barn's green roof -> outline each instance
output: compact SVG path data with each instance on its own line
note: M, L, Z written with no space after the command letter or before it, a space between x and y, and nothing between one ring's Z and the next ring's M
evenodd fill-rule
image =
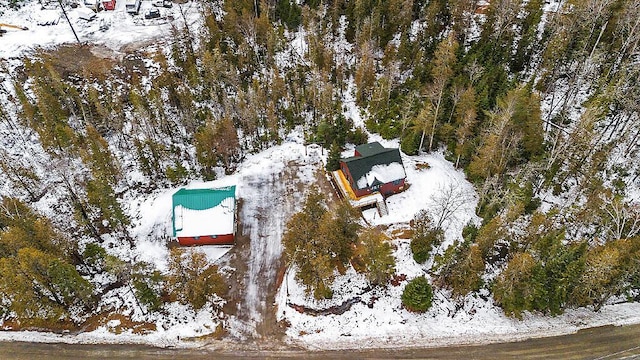
M172 195L172 212L173 236L176 236L176 231L175 210L178 205L188 209L195 210L207 210L218 206L226 199L231 198L235 199L235 193L236 185L223 188L207 189L188 189L182 188Z
M173 207L180 205L186 208L194 210L206 210L217 206L225 199L230 197L235 198L235 185L229 187L213 189L187 189L183 188L174 193L172 198L173 200Z

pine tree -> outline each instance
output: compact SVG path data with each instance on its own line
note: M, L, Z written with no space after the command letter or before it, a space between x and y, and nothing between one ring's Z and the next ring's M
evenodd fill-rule
M462 156L468 157L471 153L471 146L469 145L469 141L474 133L473 131L477 121L475 94L473 87L468 87L461 95L461 97L455 112L455 122L457 126L456 133L456 137L457 139L454 152L456 156L455 166L458 167Z
M330 285L333 281L335 265L333 258L336 254L331 251L330 239L326 236L327 230L318 232L319 228L327 229L331 224L331 216L326 216L328 212L323 195L314 186L308 194L302 211L293 215L287 223L285 233L283 237L284 252L288 263L296 268L296 277L306 288L307 293L312 293L318 299L331 297Z
M435 228L433 226L427 211L421 209L414 217L411 223L412 234L410 247L413 254L413 258L417 263L422 264L427 261L434 246L438 246L442 242L444 234L441 229Z
M72 314L79 310L86 314L94 306L93 287L88 281L81 277L73 266L54 256L29 247L19 249L15 257L0 258L0 291L7 296L9 310L14 312L18 318L26 323L37 323L38 321L53 322L61 320L73 320Z
M532 311L540 306L537 305L537 299L546 295L542 282L541 268L534 258L528 253L516 253L507 266L498 277L493 288L494 298L506 314L517 318L521 318L524 311Z
M453 70L456 60L456 53L458 45L457 41L452 33L439 44L435 52L435 56L433 62L433 69L431 73L432 78L432 82L427 88L427 97L430 101L433 109L433 118L431 121L431 126L429 138L429 144L428 151L432 151L436 129L442 108L446 87L453 74ZM421 140L420 151L422 148L422 142Z
M334 171L340 169L341 150L337 143L334 141L329 151L328 156L327 163L325 167L326 171Z
M383 286L387 284L395 272L395 265L396 263L389 240L383 233L376 229L371 228L363 232L359 237L361 243L358 247L357 253L365 268L365 274L370 283L375 286Z
M42 181L32 167L11 156L4 151L0 150L0 168L7 181L11 181L15 187L21 189L28 194L30 201L36 201L45 194L41 191Z
M419 313L427 311L432 306L433 291L427 279L423 276L412 279L407 285L406 285L401 297L403 306L408 310L414 312L419 312Z
M240 158L239 140L235 129L232 122L229 118L223 118L218 121L209 123L198 131L195 136L196 156L202 167L202 173L205 178L210 180L215 178L215 167L221 166L227 173L231 173L235 168L236 163Z
M633 255L632 240L616 240L589 250L586 255L585 262L585 271L582 273L577 285L570 297L572 303L582 306L587 306L592 305L595 311L599 311L604 304L612 297L620 294L629 278L629 268L630 260Z
M226 286L224 280L218 271L218 266L209 264L205 254L195 251L186 251L177 248L171 250L169 261L169 273L166 280L166 290L170 296L181 303L190 305L197 310L202 308L208 304L213 304L214 295L221 297L226 294Z
M445 254L440 263L436 262L433 267L438 270L437 284L443 288L450 289L454 298L460 299L472 292L479 290L483 284L482 276L485 269L485 265L480 248L475 244L464 243L461 247L456 242L446 250Z

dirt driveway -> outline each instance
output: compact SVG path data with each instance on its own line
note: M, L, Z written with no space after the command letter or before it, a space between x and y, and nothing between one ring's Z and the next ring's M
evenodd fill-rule
M283 172L267 177L250 175L242 178L243 200L240 206L239 217L241 221L236 245L227 255L223 264L235 270L228 280L230 285L229 300L223 311L229 318L226 325L227 337L252 344L263 349L283 349L286 325L276 321L276 313L275 298L285 270L281 240L288 220L295 212L300 210L304 200L305 192L311 185L308 177L301 178L299 174L305 172L316 172L316 179L323 181L324 177L316 164L289 162Z

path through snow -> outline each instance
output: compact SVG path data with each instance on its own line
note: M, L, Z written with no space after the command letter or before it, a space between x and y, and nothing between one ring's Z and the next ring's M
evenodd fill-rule
M283 265L281 240L288 220L300 207L305 189L313 180L313 175L317 167L316 160L305 157L303 145L289 143L282 146L273 148L267 156L268 161L263 157L251 159L240 169L239 194L243 202L239 216L242 228L239 238L239 246L229 261L229 265L236 270L230 281L237 281L241 285L232 284L232 296L236 302L235 314L228 320L228 330L232 336L244 340L251 339L258 340L273 337L280 329L276 321L275 295L278 287L277 279Z

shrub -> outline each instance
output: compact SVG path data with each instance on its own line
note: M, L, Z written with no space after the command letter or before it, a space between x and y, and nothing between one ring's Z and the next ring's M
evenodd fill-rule
M170 253L169 264L169 273L166 279L165 288L172 300L176 300L183 304L188 304L192 305L194 309L198 310L210 303L215 306L210 300L214 300L215 296L221 297L225 295L227 287L223 278L218 272L218 266L209 264L205 254L197 252L191 252L187 253L182 249L172 249ZM143 285L140 290L145 290Z
M413 233L410 246L412 251L414 260L418 263L422 264L428 259L433 246L437 246L442 243L444 234L443 234L442 230L432 227L430 219L426 210L422 210L416 214L414 218L411 226Z
M410 245L413 254L413 258L417 263L422 264L427 261L434 244L441 241L438 240L440 232L434 230L427 233L422 236L413 236Z
M136 297L140 303L144 305L151 311L159 311L163 305L162 294L164 278L158 270L154 270L150 263L141 262L134 265L132 277L132 282Z
M432 306L433 290L427 279L423 275L410 281L406 286L401 297L403 305L407 310L414 312L425 312Z

